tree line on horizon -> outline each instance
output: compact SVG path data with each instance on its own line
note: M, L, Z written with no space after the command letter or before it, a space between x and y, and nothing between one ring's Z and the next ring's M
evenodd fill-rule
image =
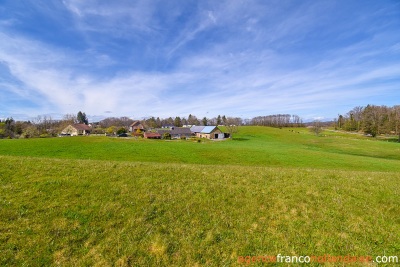
M363 132L370 135L374 137L378 135L385 134L394 134L399 135L399 142L400 140L400 105L396 105L392 107L384 106L368 105L366 106L359 106L355 107L344 115L339 114L337 119L334 120L335 129L345 130L346 131Z
M124 127L127 131L130 125L135 121L140 121L146 129L151 129L160 128L166 125L178 127L193 125L219 125L228 127L246 125L275 127L279 128L286 127L302 127L306 126L301 117L297 115L283 114L278 114L254 117L249 119L243 119L239 117L228 117L224 115L210 118L205 117L199 118L189 113L189 117L171 117L165 118L155 117L151 117L140 120L134 120L128 117L109 117L99 121L90 123L93 129L92 133L97 134L105 134L110 127L119 128ZM400 139L400 105L390 107L384 106L368 105L365 107L359 106L352 109L344 115L338 115L338 118L331 122L332 126L339 130L363 132L371 135L375 137L380 134L398 134ZM50 116L42 115L28 121L16 121L12 118L8 118L4 120L0 120L0 138L21 138L44 137L55 136L63 130L66 126L77 123L90 124L87 115L83 112L79 111L77 115L71 114L65 114L61 120L55 120Z
M57 136L63 129L69 125L80 123L88 125L89 121L88 118L84 112L79 111L77 115L71 114L65 114L61 120L55 120L50 116L44 115L40 115L31 120L25 121L16 121L12 118L8 118L2 121L0 119L0 138L24 138L47 137ZM99 121L90 123L93 129L92 133L97 134L102 134L109 133L111 130L124 128L127 131L130 125L135 121L140 121L146 129L151 129L160 128L166 125L178 127L193 125L202 125L206 126L211 125L222 125L233 128L228 131L232 132L236 130L232 127L236 127L242 125L242 119L237 117L227 117L224 115L211 118L203 117L202 119L198 119L195 115L190 115L187 117L180 117L158 118L152 117L140 120L134 120L128 117L109 117Z
M283 114L273 114L275 115L259 116L255 117L249 120L248 120L246 124L250 125L261 126L278 127L276 128L289 127L304 127L304 125L303 121L301 117L297 115Z
M79 111L77 115L69 114L64 115L62 120L55 120L50 116L44 115L40 115L35 118L31 120L25 121L15 121L12 117L4 120L0 120L0 138L24 138L47 137L55 136L59 133L66 127L69 125L77 123L88 124L89 122L86 114Z

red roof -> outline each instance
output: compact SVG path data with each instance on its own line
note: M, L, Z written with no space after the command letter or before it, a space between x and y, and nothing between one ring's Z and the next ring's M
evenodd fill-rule
M152 137L161 137L161 135L156 132L145 132L144 135L145 138Z
M129 126L131 127L135 126L139 126L143 127L140 122L141 121L135 121Z
M75 125L71 125L76 129L78 130L82 130L91 131L92 129L92 128L85 124L73 124Z

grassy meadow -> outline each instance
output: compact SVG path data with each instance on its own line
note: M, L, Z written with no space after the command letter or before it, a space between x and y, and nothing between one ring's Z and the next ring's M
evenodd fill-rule
M169 141L163 140L152 140L129 138L113 138L102 136L76 137L6 140L0 140L0 155L73 159L109 160L122 161L197 164L220 165L299 167L325 169L387 171L400 171L400 143L376 141L372 138L364 140L353 139L351 135L346 138L335 136L315 137L306 129L279 129L264 127L242 127L239 134L235 135L235 141L204 141L199 143L188 140L184 141L178 140Z
M0 266L198 266L238 266L238 256L295 255L377 255L400 256L400 144L396 143L331 135L315 137L304 129L276 129L260 127L243 127L232 141L196 143L192 141L137 140L133 138L82 137L15 140L0 140Z

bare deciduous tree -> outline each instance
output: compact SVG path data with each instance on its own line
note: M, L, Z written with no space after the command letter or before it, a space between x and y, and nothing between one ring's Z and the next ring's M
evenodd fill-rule
M314 133L316 136L320 136L318 135L323 131L322 129L322 125L321 121L317 120L314 120L310 129L310 131Z
M225 127L230 136L231 141L233 137L233 134L238 132L240 127L242 123L242 119L240 118L238 118L228 117L225 122Z
M399 137L398 142L400 142L400 105L397 105L393 107L394 111L395 121L395 129L396 133Z
M252 118L249 124L254 125L262 126L277 127L302 127L303 125L302 119L297 115L283 114L276 114L274 115L260 116Z

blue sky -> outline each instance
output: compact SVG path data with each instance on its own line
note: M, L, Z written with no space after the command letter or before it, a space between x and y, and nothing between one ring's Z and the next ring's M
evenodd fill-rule
M266 1L173 1L127 0L105 1L83 0L33 1L0 0L0 118L11 116L17 119L25 119L45 114L60 118L63 114L84 111L94 120L108 116L126 116L137 118L152 116L160 117L197 115L211 117L220 115L248 117L281 113L298 114L306 120L316 118L327 119L334 118L339 113L345 113L355 106L371 104L392 106L400 103L400 4L399 0L365 1L342 0Z

